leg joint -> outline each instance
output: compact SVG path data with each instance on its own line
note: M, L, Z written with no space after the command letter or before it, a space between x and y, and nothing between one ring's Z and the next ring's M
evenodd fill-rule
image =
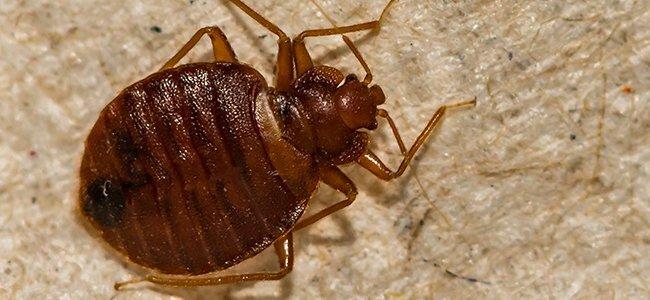
M303 32L297 35L293 38L294 43L304 43L305 33L307 32Z
M284 35L282 36L280 36L278 40L278 44L280 45L285 44L291 44L291 40L288 36Z
M381 179L387 182L389 182L393 180L397 177L394 172L392 172L383 177Z
M347 199L345 200L346 206L349 205L355 201L358 194L358 192L356 189L356 187L352 186L352 189L348 192L346 194Z
M202 34L209 34L207 35L217 34L220 36L225 36L225 35L221 29L217 26L207 26L202 28L198 31Z
M284 277L288 274L293 270L293 264L289 264L278 273L279 274L279 278L283 278Z

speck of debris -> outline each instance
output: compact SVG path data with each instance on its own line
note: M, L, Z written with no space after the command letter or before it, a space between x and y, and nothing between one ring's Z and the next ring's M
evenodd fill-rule
M162 32L162 28L158 26L155 25L155 26L150 27L150 31L157 33L161 33Z
M267 34L263 34L258 36L259 39L263 39L267 37Z
M30 150L29 152L29 156L31 157L35 157L37 156L37 152L34 150Z
M512 52L508 52L508 60L510 60L510 62L513 58L513 53Z
M194 4L195 0L190 0L189 2L190 6L192 4Z
M572 134L574 133L570 134L570 138L572 141L576 140L577 137L576 134Z
M623 93L627 94L631 94L635 92L635 89L632 87L628 85L624 85L620 87L620 89Z
M36 197L32 197L31 199L31 203L33 204L36 203L37 199Z

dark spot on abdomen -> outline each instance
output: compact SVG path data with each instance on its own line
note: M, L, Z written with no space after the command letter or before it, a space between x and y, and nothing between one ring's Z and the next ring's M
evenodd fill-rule
M131 164L137 159L138 155L138 149L126 130L117 129L111 133L117 152L118 156L125 162L123 163Z
M83 206L84 213L89 216L102 227L112 228L117 226L122 222L125 208L125 198L123 188L119 182L107 179L97 179L88 185L86 191L86 200Z
M120 165L127 174L129 182L124 184L124 188L133 187L139 187L148 184L150 181L150 176L143 170L142 165L138 161L140 154L145 152L148 149L141 149L133 140L126 130L117 129L111 133L117 156L120 162Z

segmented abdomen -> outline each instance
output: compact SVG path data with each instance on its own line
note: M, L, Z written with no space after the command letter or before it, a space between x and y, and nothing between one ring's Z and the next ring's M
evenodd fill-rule
M254 119L253 108L255 96L267 90L265 81L254 69L240 64L222 63L204 63L187 65L157 73L127 88L104 109L88 138L81 168L80 208L110 245L138 264L170 274L201 274L229 267L261 251L292 227L305 208L307 199L299 199L292 194L269 160Z

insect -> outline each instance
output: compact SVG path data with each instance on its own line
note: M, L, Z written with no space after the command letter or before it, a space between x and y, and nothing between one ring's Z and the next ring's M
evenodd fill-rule
M239 0L230 0L233 4L278 37L278 53L275 76L275 87L270 87L255 69L238 61L224 33L217 27L203 27L157 72L125 89L102 110L87 139L80 169L79 211L103 240L128 260L152 272L144 277L114 284L116 289L143 281L164 285L181 286L217 285L237 282L280 279L291 271L293 266L293 233L353 203L357 194L355 184L336 166L355 162L380 179L388 181L402 175L411 160L450 108L476 105L476 99L438 108L410 149L406 148L388 111L377 107L385 102L384 93L378 85L371 85L372 75L368 66L346 33L378 29L381 19L349 26L303 31L292 40L278 27ZM314 66L304 42L307 37L340 35L367 72L363 80L328 66ZM397 171L391 171L369 148L370 132L378 127L377 117L387 119L404 157ZM275 248L280 266L279 271L224 276L217 273L254 256L271 245ZM308 217L301 218L319 180L344 194L346 198ZM205 34L211 39L215 62L176 65Z

